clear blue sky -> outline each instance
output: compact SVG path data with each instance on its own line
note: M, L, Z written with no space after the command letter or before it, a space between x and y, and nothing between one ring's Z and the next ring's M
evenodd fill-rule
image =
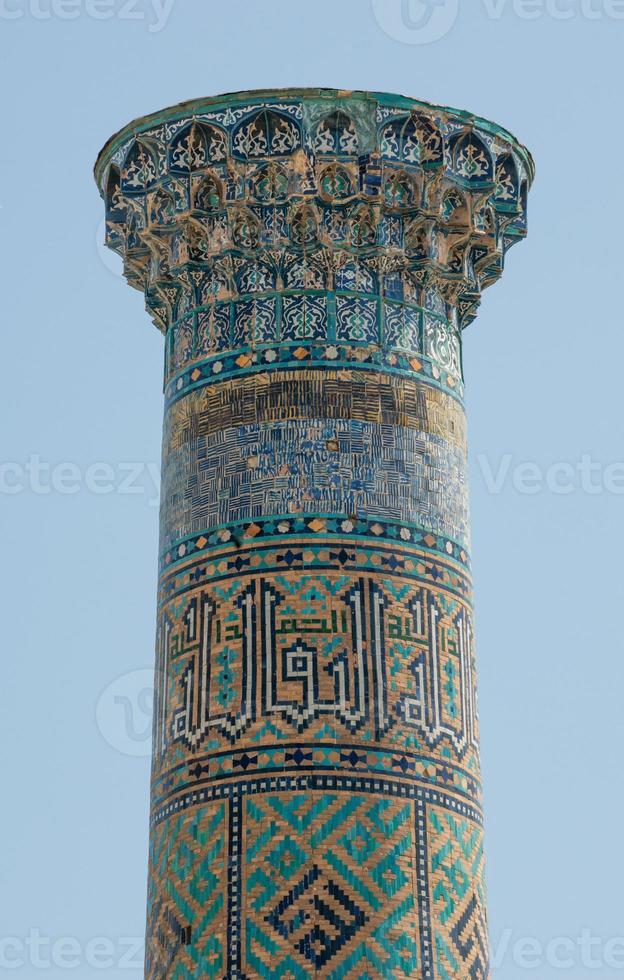
M622 745L624 734L622 625L623 469L622 412L621 228L624 220L622 98L623 4L617 0L459 0L442 0L423 30L444 35L429 43L414 43L425 12L419 0L402 12L399 1L340 0L227 0L175 0L170 9L137 0L3 0L0 4L2 115L0 214L3 304L1 462L3 642L0 736L3 805L0 811L0 962L22 957L15 977L37 977L47 957L47 977L142 977L142 967L126 968L123 939L144 934L149 764L141 729L146 723L142 672L110 687L119 676L151 667L154 641L157 527L152 473L160 454L162 339L143 312L143 300L102 259L102 207L90 174L96 153L110 134L132 118L185 99L237 89L308 85L394 91L471 110L509 128L534 152L538 175L530 200L530 238L510 254L504 280L486 294L480 316L465 336L472 484L472 505L491 924L498 979L619 976L624 947L608 942L622 935ZM563 938L580 945L559 944L540 954L513 945L528 937L544 945ZM120 723L120 693L130 713L127 728ZM95 936L113 944L95 948L86 945ZM132 484L129 462L142 472ZM36 934L57 943L53 952Z

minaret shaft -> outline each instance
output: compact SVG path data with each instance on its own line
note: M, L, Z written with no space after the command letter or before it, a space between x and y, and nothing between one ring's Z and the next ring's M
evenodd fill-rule
M483 978L489 975L483 859L478 720L471 597L461 330L475 315L481 290L499 277L507 249L526 232L526 195L533 174L531 156L506 131L473 116L395 96L311 89L230 95L180 106L129 126L104 148L95 171L106 202L108 243L122 255L128 281L145 291L148 308L165 337L165 412L146 978L374 977Z

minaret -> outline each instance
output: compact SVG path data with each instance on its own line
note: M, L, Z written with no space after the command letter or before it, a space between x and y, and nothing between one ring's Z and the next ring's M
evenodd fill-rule
M470 114L394 95L315 89L238 93L189 102L138 120L113 137L99 155L95 175L106 204L107 243L122 256L129 284L144 291L148 312L165 337L163 459L146 978L163 978L483 978L489 975L467 493L462 332L475 316L482 289L500 278L507 250L526 233L526 200L534 169L530 154L506 130Z

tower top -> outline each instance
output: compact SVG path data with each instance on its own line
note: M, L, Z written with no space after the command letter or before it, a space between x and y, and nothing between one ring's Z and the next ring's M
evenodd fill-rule
M535 173L531 153L504 128L465 111L434 105L400 95L329 89L295 88L238 92L186 102L136 120L111 137L98 156L94 175L106 204L107 244L121 255L129 284L145 291L148 308L161 331L174 321L181 287L197 269L252 258L280 264L278 256L302 254L322 271L329 290L336 270L352 259L375 268L375 275L409 277L419 288L433 290L447 320L462 329L474 318L482 290L500 277L508 249L526 234L527 194ZM214 299L229 299L227 286L220 286Z
M298 88L272 88L233 92L184 101L168 108L139 117L124 126L109 138L98 155L94 170L96 181L100 187L102 177L111 159L118 149L130 139L164 123L174 124L178 121L220 108L225 109L267 100L287 103L297 100L303 103L325 103L329 102L359 104L373 103L391 109L412 112L420 110L441 118L451 118L464 125L474 127L511 145L524 162L530 186L533 180L535 172L533 157L527 148L510 132L500 125L464 110L435 104L399 94L321 88L302 87Z

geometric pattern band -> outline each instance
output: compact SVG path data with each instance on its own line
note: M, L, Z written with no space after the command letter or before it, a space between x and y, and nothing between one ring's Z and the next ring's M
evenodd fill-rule
M469 531L465 468L465 419L462 407L446 393L414 381L350 371L335 379L317 370L302 373L282 372L263 379L226 380L217 388L193 391L166 411L163 453L163 498L168 504L162 509L161 540L164 549L195 532L234 521L257 520L267 514L342 514L344 519L365 517L416 525L467 546Z
M349 788L337 779L334 789L300 788L278 780L260 794L249 780L235 793L164 820L153 830L150 859L149 913L151 925L145 974L155 978L230 977L306 978L317 975L333 978L360 977L487 977L487 946L484 910L482 829L478 820L451 807L442 794L419 793L415 799L373 793L363 780L353 779Z
M202 358L182 369L165 385L165 398L167 406L183 397L191 391L206 387L211 388L230 378L252 378L256 382L273 373L285 370L296 372L313 369L322 369L330 379L333 375L340 378L342 372L356 367L361 374L383 372L390 376L416 380L445 392L461 403L464 393L464 384L460 377L440 368L434 359L397 352L390 353L381 348L310 341L300 341L295 344L267 346L255 351L243 350L222 352L209 358Z

